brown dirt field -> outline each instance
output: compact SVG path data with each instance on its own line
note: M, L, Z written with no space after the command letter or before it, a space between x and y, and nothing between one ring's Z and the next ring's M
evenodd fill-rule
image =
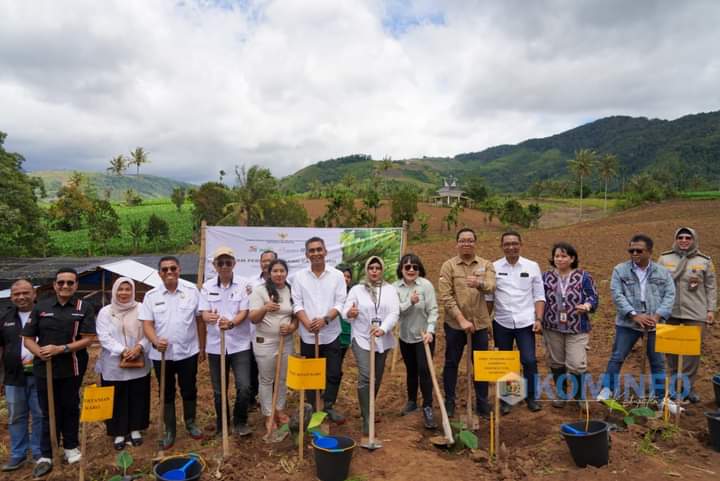
M494 465L473 462L467 452L455 454L437 450L430 445L429 438L434 434L423 429L419 413L404 417L397 416L405 401L404 366L400 358L394 373L387 367L378 401L380 420L376 430L385 447L373 453L356 448L351 469L351 479L359 480L434 481L439 479L462 480L573 480L578 479L623 480L668 479L679 478L703 480L717 479L720 472L720 454L707 448L707 424L702 412L715 409L709 376L720 370L720 327L706 331L702 365L697 386L703 403L689 408L689 415L682 417L680 431L667 441L657 440L657 453L645 454L639 450L647 427L636 426L628 431L613 433L609 465L604 468L576 468L558 431L560 423L582 419L576 407L555 410L546 404L540 413L530 413L522 404L501 420L501 437L505 446L502 461ZM614 265L626 259L627 240L633 233L644 232L656 239L656 254L669 247L674 230L681 224L693 226L699 231L702 250L717 260L720 256L720 201L698 201L668 203L631 210L605 218L570 226L525 232L523 254L545 267L551 244L560 239L572 242L578 248L581 265L594 275L601 295L601 306L593 318L593 331L589 353L590 372L597 374L604 370L612 346L614 310L609 295L609 278ZM262 443L260 416L255 412L250 419L257 432L250 438L231 442L232 456L224 465L219 461L220 443L215 439L198 442L192 440L180 429L174 452L199 451L207 460L212 474L205 474L202 479L293 481L316 480L312 450L306 450L304 463L286 470L280 465L283 459L296 463L297 450L288 442L272 446ZM101 424L92 424L89 433L89 480L105 480L117 472L114 467L115 452ZM338 408L349 415L349 423L331 431L359 439L360 420L355 391L355 363L350 353L347 357ZM430 280L435 283L441 263L454 254L454 239L442 239L430 242L410 242L410 248L423 258ZM486 227L483 215L461 220L480 231L479 254L492 260L500 257L498 225ZM210 431L215 424L207 365L202 365L199 377L201 425ZM153 415L143 448L128 448L136 459L135 468L147 472L156 447L157 416ZM641 351L637 348L625 364L625 372L640 372ZM53 479L67 480L77 478L77 467L55 468ZM441 374L444 344L440 335L434 365ZM31 480L29 467L0 479ZM488 446L488 422L482 421L479 433L481 448ZM591 402L591 417L604 418L608 410ZM548 372L541 343L537 340L540 373ZM8 442L7 431L2 429L0 457L6 457ZM95 373L86 375L86 384L95 381ZM298 397L292 393L289 405L296 406ZM459 381L458 393L464 393L465 382ZM3 414L0 423L5 427L7 419ZM433 217L433 225L441 220Z

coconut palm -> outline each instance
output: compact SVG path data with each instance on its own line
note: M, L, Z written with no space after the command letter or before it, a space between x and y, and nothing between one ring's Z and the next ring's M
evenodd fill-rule
M127 168L129 164L128 160L121 154L111 159L109 166L106 171L119 176L122 176L124 172Z
M604 200L604 212L607 213L607 199L608 185L610 180L618 175L619 165L617 156L613 154L606 154L600 158L598 164L598 172L600 176L604 181L605 185Z
M580 185L580 220L582 220L583 208L583 193L584 179L591 175L596 162L596 152L590 149L581 149L575 152L575 159L570 160L568 161L570 168L574 175L578 177Z
M130 160L128 161L128 165L136 165L136 175L139 176L139 170L141 165L144 164L149 163L150 161L147 154L142 147L137 147L136 149L130 152Z

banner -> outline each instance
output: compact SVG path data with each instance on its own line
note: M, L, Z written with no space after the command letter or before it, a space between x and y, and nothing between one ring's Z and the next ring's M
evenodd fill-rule
M80 421L85 422L102 421L112 418L113 414L114 390L114 386L100 387L93 385L85 388L83 394L81 416Z
M303 358L292 355L288 357L288 364L286 382L287 387L296 390L320 390L325 389L326 379L326 358Z
M235 274L248 279L257 278L260 272L260 255L268 249L277 253L279 258L286 261L290 270L290 275L308 266L308 262L305 256L305 241L310 238L316 236L324 240L328 254L326 259L327 265L336 266L343 263L353 268L353 280L358 281L363 274L364 264L368 257L375 255L381 257L385 263L385 278L389 281L395 281L395 273L402 251L402 228L307 228L207 226L205 233L205 251L206 255L204 266L205 280L216 276L212 263L212 254L219 247L231 247L235 253L236 259Z
M661 324L656 324L656 340L655 351L665 353L680 355L700 355L701 347L701 328L698 326L685 326Z
M496 382L511 373L516 373L520 372L520 355L519 351L473 351L474 381Z

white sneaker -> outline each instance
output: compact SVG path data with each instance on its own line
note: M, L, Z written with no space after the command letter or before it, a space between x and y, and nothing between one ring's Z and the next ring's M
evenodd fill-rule
M74 464L80 461L81 459L81 453L79 449L77 448L73 448L71 449L66 449L64 450L64 454L65 458L69 465L70 464Z
M685 411L685 408L684 408L677 403L671 400L667 400L667 405L669 413L674 414L681 413ZM659 403L658 408L660 412L661 413L662 413L664 408L664 400Z
M604 387L598 394L596 398L597 401L604 401L610 399L612 396L612 392L608 387Z

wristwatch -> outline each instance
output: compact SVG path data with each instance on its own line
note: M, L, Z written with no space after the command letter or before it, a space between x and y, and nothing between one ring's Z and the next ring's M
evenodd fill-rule
M324 320L326 325L328 325L331 321L333 319L328 316L324 316L323 318Z
M63 347L63 353L65 354L70 353L70 349L68 345L66 343Z

